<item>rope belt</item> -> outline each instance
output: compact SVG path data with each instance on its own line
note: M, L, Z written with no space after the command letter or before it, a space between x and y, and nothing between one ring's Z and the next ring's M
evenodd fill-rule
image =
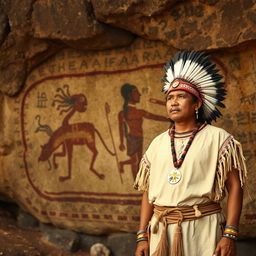
M181 223L184 221L189 221L204 217L213 214L221 212L220 204L213 202L191 206L177 207L165 207L154 205L154 216L156 217L156 221L151 227L152 233L155 234L157 233L158 227L159 222L163 223L163 228L160 241L157 246L156 251L151 256L167 256L168 241L167 240L167 228L168 224L177 224L177 226L171 248L170 247L169 256L183 256L182 235Z

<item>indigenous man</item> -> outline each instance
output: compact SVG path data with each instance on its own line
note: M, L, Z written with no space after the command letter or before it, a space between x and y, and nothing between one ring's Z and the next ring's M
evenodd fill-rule
M174 58L165 66L165 74L163 91L166 95L166 106L168 115L173 124L168 130L155 138L142 158L139 171L135 183L135 188L144 191L142 201L140 226L137 235L137 243L136 256L182 256L235 256L235 241L238 235L238 227L242 204L243 187L246 177L246 168L240 143L224 130L210 125L211 121L219 117L220 113L216 106L224 107L222 102L226 93L223 83L219 81L223 78L210 61L210 57L196 51L184 51L176 54ZM221 212L220 201L225 197L225 187L228 193L226 220Z

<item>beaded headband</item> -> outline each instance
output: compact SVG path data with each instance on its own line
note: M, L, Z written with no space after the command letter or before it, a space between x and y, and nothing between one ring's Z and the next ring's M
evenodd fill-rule
M179 90L183 90L188 92L192 94L202 101L202 117L205 121L210 122L221 116L220 112L216 106L224 108L225 106L221 101L225 100L226 91L224 88L224 83L219 81L224 77L222 75L218 74L219 70L215 69L216 65L211 63L210 56L205 56L203 52L195 51L183 51L177 53L172 60L168 62L164 67L165 75L163 79L165 83L162 90L165 94L169 94L172 91Z

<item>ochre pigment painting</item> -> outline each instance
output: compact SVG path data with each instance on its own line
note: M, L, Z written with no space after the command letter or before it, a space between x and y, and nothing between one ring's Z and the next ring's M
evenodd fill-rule
M79 231L96 234L118 231L134 232L138 229L141 193L133 189L133 184L141 157L154 137L167 129L169 124L165 110L165 98L161 91L162 86L163 66L176 52L159 42L138 39L130 47L98 52L77 51L70 49L65 49L35 69L29 76L21 94L14 99L5 97L4 107L5 117L8 124L4 129L6 137L13 141L15 151L3 158L4 166L4 177L8 180L9 194L16 198L23 207L42 221ZM249 193L245 193L244 209L241 220L242 232L248 234L252 231L250 227L255 221L256 212L255 199L250 197L255 186L255 159L256 153L255 142L256 115L255 102L255 82L252 63L256 60L253 47L237 53L217 52L214 56L214 60L226 76L225 80L228 92L223 118L213 124L222 127L234 135L243 145L250 177L247 185Z
M153 136L167 129L169 125L165 112L164 96L161 92L161 85L162 67L166 59L170 58L174 51L152 42L139 40L133 49L121 49L120 52L114 50L87 54L68 49L63 51L41 66L30 75L24 92L16 101L16 106L21 109L18 114L21 120L21 131L22 136L19 161L24 168L27 186L27 190L22 193L26 204L40 219L66 225L70 221L75 229L82 230L92 233L99 233L110 230L135 231L138 224L141 193L133 189L133 184L143 152L150 142Z

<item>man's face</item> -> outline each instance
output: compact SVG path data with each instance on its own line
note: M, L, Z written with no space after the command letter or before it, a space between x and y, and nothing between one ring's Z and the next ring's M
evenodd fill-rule
M130 96L130 98L131 102L138 103L140 102L140 98L141 94L139 92L137 88L134 88L131 93Z
M193 99L191 94L185 91L181 90L176 90L178 91L173 91L169 93L166 99L166 103L167 113L170 119L174 121L175 122L187 121L191 120L195 120L195 110L198 109L198 102L193 102Z

